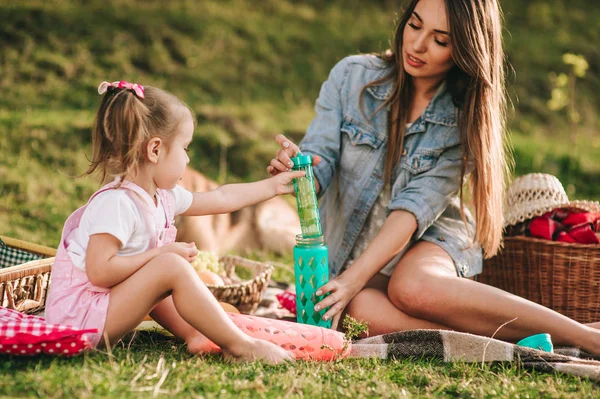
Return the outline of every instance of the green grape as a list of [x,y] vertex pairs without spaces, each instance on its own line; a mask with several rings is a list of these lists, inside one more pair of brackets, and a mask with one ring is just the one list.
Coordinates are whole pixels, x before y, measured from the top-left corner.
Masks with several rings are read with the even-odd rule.
[[220,262],[217,254],[213,252],[209,251],[199,251],[197,256],[191,263],[191,264],[197,272],[204,271],[210,271],[219,274],[224,274],[224,269],[223,264]]

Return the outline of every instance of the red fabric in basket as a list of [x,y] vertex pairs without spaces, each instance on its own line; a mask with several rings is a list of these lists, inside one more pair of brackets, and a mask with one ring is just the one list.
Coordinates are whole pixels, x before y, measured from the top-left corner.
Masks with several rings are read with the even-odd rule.
[[0,307],[0,354],[21,355],[34,355],[43,353],[54,355],[70,356],[78,354],[91,347],[86,333],[96,332],[96,330],[77,330],[68,326],[47,324],[43,318],[24,314],[14,310]]
[[600,232],[598,226],[600,219],[600,213],[586,212],[572,212],[561,209],[555,209],[531,220],[528,225],[527,235],[538,238],[568,243],[593,244],[600,244]]

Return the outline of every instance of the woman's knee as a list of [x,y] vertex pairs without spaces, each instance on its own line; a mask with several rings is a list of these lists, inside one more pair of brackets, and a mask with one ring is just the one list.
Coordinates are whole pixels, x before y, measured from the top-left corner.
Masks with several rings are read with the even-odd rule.
[[390,279],[387,292],[390,300],[394,305],[405,313],[414,317],[425,318],[436,313],[447,300],[446,289],[453,283],[453,279],[457,278],[453,260],[445,250],[435,244],[423,241],[416,244],[404,255],[396,267]]
[[443,300],[443,290],[439,290],[439,285],[437,280],[439,277],[429,275],[425,273],[416,273],[407,275],[402,274],[390,280],[387,293],[390,300],[396,307],[408,315],[415,317],[425,317],[435,312],[435,310],[439,305],[439,301]]

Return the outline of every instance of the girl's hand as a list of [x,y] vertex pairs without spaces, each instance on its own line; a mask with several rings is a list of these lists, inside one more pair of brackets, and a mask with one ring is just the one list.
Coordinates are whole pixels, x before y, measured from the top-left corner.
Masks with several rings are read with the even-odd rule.
[[343,310],[344,310],[352,298],[357,295],[364,286],[364,285],[354,279],[344,278],[344,273],[321,287],[317,290],[316,295],[320,296],[328,293],[331,294],[315,305],[315,312],[325,308],[330,307],[328,311],[323,315],[323,319],[326,320],[333,318],[332,323],[332,329],[336,329]]
[[185,259],[186,261],[191,262],[195,259],[198,254],[198,251],[196,247],[195,243],[173,242],[174,243],[167,244],[161,247],[161,253],[174,253],[179,255]]
[[291,183],[293,179],[305,176],[305,171],[294,171],[292,172],[286,172],[280,173],[274,176],[269,179],[273,185],[276,195],[289,194],[294,193],[294,188]]
[[[289,140],[284,135],[280,134],[275,137],[275,139],[279,144],[281,148],[277,153],[275,158],[271,160],[270,164],[267,168],[267,172],[273,176],[275,176],[283,172],[290,171],[293,166],[291,158],[296,156],[300,151],[298,146]],[[319,164],[321,160],[321,156],[313,156],[313,165]]]

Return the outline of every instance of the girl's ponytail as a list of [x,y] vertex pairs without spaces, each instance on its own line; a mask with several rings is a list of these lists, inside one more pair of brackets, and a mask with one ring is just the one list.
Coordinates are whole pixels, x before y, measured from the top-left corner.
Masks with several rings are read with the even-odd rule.
[[189,107],[174,96],[160,89],[133,84],[122,81],[112,83],[104,82],[99,86],[98,91],[103,97],[95,118],[92,134],[92,157],[90,165],[83,175],[89,175],[99,170],[101,181],[105,181],[107,176],[116,177],[122,177],[136,170],[145,159],[145,145],[151,137],[160,137],[168,146],[173,131],[182,118],[183,113],[178,111],[183,108],[188,116],[192,116]]

